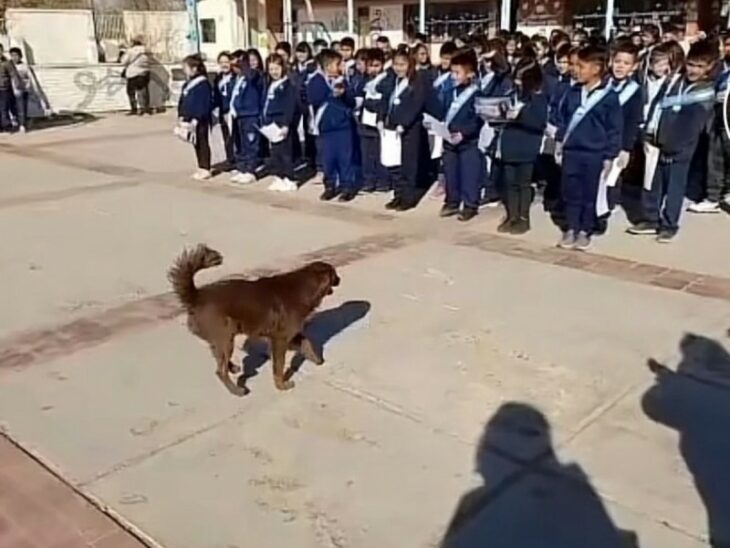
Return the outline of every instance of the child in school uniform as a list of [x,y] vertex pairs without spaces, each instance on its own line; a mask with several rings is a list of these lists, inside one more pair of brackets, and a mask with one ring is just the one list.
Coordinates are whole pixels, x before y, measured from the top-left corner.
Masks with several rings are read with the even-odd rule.
[[275,178],[269,189],[284,192],[296,191],[298,187],[294,174],[294,140],[299,138],[293,126],[297,111],[297,104],[299,91],[296,86],[288,77],[288,66],[285,59],[280,55],[275,53],[268,57],[267,64],[269,82],[262,114],[262,128],[275,124],[280,130],[280,137],[270,142],[270,172]]
[[404,47],[395,52],[392,66],[395,76],[389,91],[386,115],[383,122],[384,130],[397,133],[401,146],[400,165],[392,168],[392,177],[394,189],[394,198],[385,205],[387,209],[398,211],[406,211],[415,207],[418,202],[419,184],[429,167],[423,156],[423,145],[427,135],[422,122],[429,90],[423,85],[424,80],[417,77],[414,59]]
[[[451,99],[455,85],[451,70],[451,61],[458,49],[455,43],[450,41],[442,44],[439,54],[440,58],[440,64],[434,68],[431,87],[426,106],[426,113],[436,118],[443,116]],[[431,194],[432,198],[442,200],[446,191],[445,181],[439,176],[442,172],[443,138],[439,136],[430,135],[428,140],[432,141],[431,154],[431,166],[432,174],[439,180]]]
[[725,125],[725,103],[730,81],[730,34],[724,34],[723,39],[724,58],[720,64],[715,83],[715,101],[711,123],[709,129],[709,143],[707,159],[708,174],[705,191],[705,199],[701,202],[690,205],[688,211],[695,213],[717,213],[721,211],[720,202],[730,207],[730,140]]
[[259,70],[253,68],[243,59],[239,59],[232,64],[235,80],[231,92],[229,118],[235,142],[235,158],[236,168],[231,177],[231,182],[238,184],[249,184],[255,182],[260,155],[260,135],[258,130],[262,101],[262,79]]
[[524,59],[517,65],[515,72],[515,90],[511,107],[507,114],[507,123],[500,133],[496,149],[496,158],[499,165],[498,173],[502,179],[500,186],[505,192],[504,200],[506,211],[505,218],[498,228],[499,232],[520,235],[530,231],[530,210],[533,194],[531,183],[534,164],[538,157],[547,124],[548,112],[548,97],[544,91],[542,69],[536,61]]
[[[628,40],[624,40],[615,44],[611,54],[610,69],[611,74],[610,82],[618,96],[623,118],[622,142],[621,151],[615,161],[615,167],[625,173],[633,153],[637,146],[643,121],[643,115],[644,99],[642,87],[634,77],[638,67],[638,49]],[[620,191],[617,180],[617,185],[611,188],[602,186],[601,192],[606,192],[606,202],[609,208],[609,212],[602,215],[598,223],[598,231],[605,231],[610,213],[614,208],[620,197]]]
[[232,136],[232,129],[228,124],[230,108],[230,101],[235,79],[231,67],[231,54],[225,50],[219,54],[217,59],[219,70],[216,75],[214,84],[215,112],[221,131],[223,138],[227,164],[232,167],[235,161],[234,144]]
[[391,76],[384,70],[385,56],[382,50],[375,48],[368,51],[366,79],[362,91],[362,98],[363,102],[358,125],[361,150],[363,185],[363,192],[390,191],[389,176],[387,170],[381,165],[381,141],[377,123],[383,119],[386,107],[383,90],[389,84],[385,81]]
[[621,150],[623,118],[617,93],[605,79],[608,57],[606,49],[599,46],[585,46],[578,51],[577,79],[581,86],[580,93],[568,93],[558,114],[558,126],[556,138],[560,144],[558,155],[562,164],[562,185],[565,208],[566,228],[558,245],[563,249],[589,250],[596,221],[596,204],[600,180],[604,171],[608,169]]
[[186,77],[186,81],[182,89],[178,105],[178,120],[185,128],[187,138],[194,146],[197,161],[198,169],[192,177],[197,180],[208,180],[211,176],[211,154],[209,144],[209,136],[213,104],[213,95],[211,87],[203,60],[197,55],[192,55],[185,58],[183,62],[183,69]]
[[[335,51],[325,50],[320,55],[325,88],[321,93],[323,97],[314,117],[316,131],[320,135],[325,189],[319,199],[329,201],[338,196],[340,201],[349,202],[357,196],[355,165],[355,125],[354,116],[355,100],[349,89],[343,74],[342,56]],[[318,104],[313,99],[312,104]]]
[[344,37],[339,43],[339,49],[338,51],[342,58],[344,66],[344,77],[348,82],[355,76],[356,72],[355,45],[355,40],[351,37]]
[[458,215],[460,221],[469,221],[478,214],[483,158],[478,148],[479,135],[484,121],[477,115],[475,104],[479,91],[477,72],[478,61],[474,50],[465,50],[456,53],[451,60],[451,70],[455,85],[442,118],[451,135],[450,139],[444,141],[443,166],[446,186],[445,201],[440,214],[443,218]]
[[306,128],[311,136],[314,145],[315,165],[317,171],[323,171],[323,147],[322,138],[317,129],[315,121],[316,115],[324,105],[332,91],[330,86],[328,77],[325,73],[324,67],[325,57],[329,60],[335,51],[328,49],[324,49],[317,55],[316,62],[316,68],[309,76],[306,83],[305,91],[309,114],[310,125]]
[[667,91],[655,104],[647,122],[647,134],[659,151],[659,157],[651,182],[651,189],[643,193],[642,200],[646,221],[628,230],[632,234],[656,234],[657,242],[670,243],[677,234],[687,186],[690,164],[701,134],[710,118],[715,98],[714,83],[710,75],[719,54],[708,40],[693,43],[687,55],[685,73],[666,87]]
[[316,151],[315,138],[308,129],[310,128],[312,123],[306,90],[308,80],[316,70],[316,64],[313,58],[313,54],[312,49],[307,42],[300,42],[297,46],[295,52],[295,60],[294,73],[296,77],[297,88],[299,91],[299,102],[298,107],[301,114],[301,122],[300,120],[301,131],[297,128],[298,133],[301,133],[300,137],[304,142],[303,158],[309,168],[316,169]]

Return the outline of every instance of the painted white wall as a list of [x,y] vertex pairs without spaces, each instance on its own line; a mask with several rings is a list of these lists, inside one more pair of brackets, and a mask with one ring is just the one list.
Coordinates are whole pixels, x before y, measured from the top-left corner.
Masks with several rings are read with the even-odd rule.
[[65,10],[21,9],[11,8],[6,11],[8,34],[12,43],[23,43],[29,60],[37,64],[94,63],[98,60],[97,48],[95,41],[92,15],[90,10]]
[[178,62],[190,53],[188,39],[188,17],[185,11],[172,11],[168,12],[158,11],[123,11],[123,17],[126,36],[128,40],[137,35],[143,35],[145,39],[145,44],[149,50],[159,62]]
[[212,43],[203,43],[201,34],[201,52],[205,54],[208,60],[214,61],[219,53],[224,50],[233,50],[244,47],[243,37],[239,36],[241,27],[240,20],[236,4],[233,0],[201,0],[198,4],[198,20],[213,19],[216,23],[216,41]]

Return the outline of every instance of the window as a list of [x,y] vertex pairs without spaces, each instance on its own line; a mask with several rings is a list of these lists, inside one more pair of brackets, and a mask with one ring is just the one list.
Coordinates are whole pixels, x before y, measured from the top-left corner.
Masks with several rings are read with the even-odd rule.
[[201,38],[202,43],[216,43],[216,26],[215,19],[211,18],[205,19],[200,19]]

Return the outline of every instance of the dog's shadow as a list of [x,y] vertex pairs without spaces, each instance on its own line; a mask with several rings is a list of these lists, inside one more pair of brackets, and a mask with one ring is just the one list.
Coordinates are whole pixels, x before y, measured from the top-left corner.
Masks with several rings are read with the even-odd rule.
[[[305,325],[304,334],[311,342],[318,355],[323,356],[324,347],[329,340],[366,316],[371,308],[370,302],[365,301],[347,301],[336,308],[325,310],[314,315]],[[267,341],[247,339],[242,349],[247,354],[243,360],[243,373],[239,379],[239,384],[257,375],[259,370],[270,358],[270,350]],[[300,352],[296,352],[290,364],[290,374],[296,373],[304,363],[305,359]]]

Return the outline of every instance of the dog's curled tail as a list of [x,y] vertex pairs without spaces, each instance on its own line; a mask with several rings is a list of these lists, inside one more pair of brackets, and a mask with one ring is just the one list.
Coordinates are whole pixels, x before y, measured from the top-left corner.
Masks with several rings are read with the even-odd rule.
[[210,248],[203,244],[200,244],[191,249],[185,249],[175,262],[168,272],[168,278],[172,285],[174,291],[183,305],[189,309],[195,305],[198,291],[194,282],[194,276],[198,271],[216,266],[221,265],[223,261],[222,255],[217,251]]

